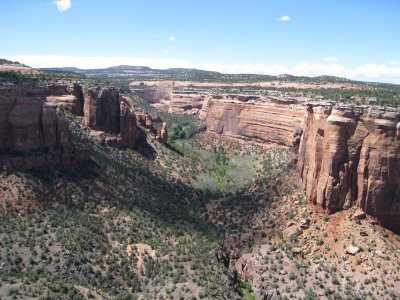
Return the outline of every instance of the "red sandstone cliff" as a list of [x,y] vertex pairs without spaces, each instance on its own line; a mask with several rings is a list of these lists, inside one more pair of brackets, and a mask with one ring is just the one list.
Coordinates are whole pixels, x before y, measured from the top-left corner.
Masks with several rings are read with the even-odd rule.
[[72,166],[76,161],[87,159],[87,151],[81,151],[78,152],[70,140],[70,133],[68,120],[58,117],[54,106],[47,104],[42,97],[36,96],[6,96],[0,95],[0,165],[3,169],[6,165],[7,169],[20,168],[33,169],[47,165],[60,166],[68,168]]
[[304,106],[295,104],[285,103],[276,103],[266,100],[254,103],[230,102],[217,100],[212,102],[212,100],[207,103],[207,112],[202,113],[204,114],[208,132],[222,134],[232,137],[287,146],[292,146],[293,134],[296,129],[301,127],[304,116]]
[[258,96],[229,94],[215,94],[199,91],[173,91],[163,88],[136,90],[135,93],[144,100],[152,104],[161,103],[168,104],[170,113],[197,115],[205,120],[208,132],[213,133],[222,134],[230,137],[274,144],[291,147],[293,139],[293,134],[296,130],[301,128],[305,113],[304,104],[293,101],[281,101],[274,99],[262,99]]
[[136,116],[133,109],[131,99],[121,96],[117,90],[112,88],[97,88],[93,89],[74,84],[66,86],[31,87],[27,88],[17,87],[0,89],[0,167],[7,165],[7,169],[18,168],[24,168],[28,169],[40,167],[47,165],[69,167],[79,160],[88,160],[88,151],[76,148],[71,142],[69,124],[68,120],[58,117],[56,113],[56,107],[62,105],[78,116],[84,116],[85,124],[91,129],[113,135],[108,140],[119,146],[132,148],[136,145],[139,135]]
[[199,113],[203,106],[205,99],[210,97],[207,93],[189,92],[174,92],[171,97],[169,105],[169,112],[173,113],[184,114],[195,115]]
[[333,108],[328,105],[316,106],[310,104],[299,151],[299,166],[303,187],[309,200],[332,212],[337,211],[355,204],[359,206],[368,214],[376,217],[386,226],[394,228],[400,226],[400,221],[398,217],[400,213],[400,141],[398,131],[400,116],[400,112],[394,109],[341,106]]

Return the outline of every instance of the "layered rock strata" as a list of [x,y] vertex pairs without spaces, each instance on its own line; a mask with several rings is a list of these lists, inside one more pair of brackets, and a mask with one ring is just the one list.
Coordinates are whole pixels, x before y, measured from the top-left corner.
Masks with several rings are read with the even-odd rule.
[[172,89],[170,88],[162,88],[152,89],[149,88],[145,89],[137,89],[133,90],[134,95],[135,95],[141,98],[145,101],[151,104],[157,104],[159,103],[164,104],[162,103],[168,104],[172,97]]
[[[293,146],[293,133],[301,129],[305,114],[304,103],[293,100],[283,100],[267,98],[251,95],[223,94],[216,94],[203,91],[190,90],[182,91],[169,91],[167,97],[165,94],[167,89],[162,88],[158,89],[150,89],[136,90],[136,94],[140,96],[146,101],[152,104],[160,103],[160,98],[168,99],[169,112],[180,114],[196,115],[205,120],[208,132],[246,140],[250,140],[267,143],[276,144],[287,147]],[[165,95],[161,97],[158,95]]]
[[186,91],[188,92],[183,91],[179,92],[173,92],[169,105],[169,112],[172,113],[195,115],[199,113],[203,106],[205,99],[211,97],[205,93]]
[[70,167],[79,161],[90,159],[88,149],[76,149],[71,140],[68,120],[57,116],[56,108],[61,105],[65,107],[75,115],[84,116],[85,123],[90,129],[108,134],[106,141],[110,144],[118,146],[132,148],[136,145],[139,135],[136,117],[131,99],[121,96],[117,90],[112,88],[90,88],[76,84],[65,86],[31,87],[27,88],[17,87],[0,89],[0,168],[13,169],[31,169],[46,166],[53,166]]
[[299,149],[299,166],[302,184],[308,199],[330,212],[334,212],[355,204],[361,207],[367,214],[377,217],[383,225],[397,229],[400,225],[400,136],[399,130],[400,112],[395,109],[376,107],[357,107],[344,105],[333,108],[329,105],[309,105],[304,130]]
[[70,139],[69,120],[58,117],[54,106],[47,104],[42,97],[34,96],[33,97],[25,96],[8,97],[0,95],[0,166],[4,169],[31,169],[43,167],[47,165],[56,166],[67,168],[73,166],[76,162],[88,159],[88,152],[82,149],[77,151],[76,147],[72,144]]
[[294,131],[301,128],[304,117],[304,109],[302,104],[280,103],[275,103],[267,99],[263,101],[258,101],[255,103],[249,103],[218,101],[209,101],[207,104],[207,112],[203,113],[208,131],[212,133],[221,134],[232,137],[266,143],[270,143],[290,147],[292,144]]

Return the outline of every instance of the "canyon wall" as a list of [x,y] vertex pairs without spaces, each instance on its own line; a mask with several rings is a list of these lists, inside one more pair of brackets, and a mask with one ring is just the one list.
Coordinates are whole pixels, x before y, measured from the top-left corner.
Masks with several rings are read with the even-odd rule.
[[211,96],[206,93],[188,91],[186,92],[181,92],[173,92],[169,104],[169,112],[172,113],[182,114],[195,115],[199,113],[203,106],[204,101]]
[[[267,98],[262,98],[258,96],[248,95],[226,94],[220,94],[194,90],[176,91],[169,90],[168,96],[165,96],[167,89],[161,88],[159,90],[155,89],[151,89],[135,90],[135,94],[139,96],[144,100],[152,104],[163,103],[167,105],[170,113],[193,115],[197,115],[205,121],[208,132],[236,138],[280,145],[287,147],[292,146],[294,132],[302,127],[302,123],[305,116],[305,108],[304,103],[293,100],[283,100]],[[169,99],[165,103],[160,99]]]
[[132,148],[136,145],[139,135],[136,116],[134,112],[132,100],[119,94],[118,90],[111,88],[92,88],[76,84],[61,86],[35,87],[16,87],[0,89],[0,167],[9,169],[27,169],[40,168],[46,166],[59,166],[68,168],[80,161],[85,161],[89,159],[89,149],[78,149],[71,141],[71,134],[68,120],[57,115],[56,110],[58,106],[62,105],[76,115],[84,117],[85,124],[92,130],[102,132],[107,135],[106,142],[113,145]]
[[153,89],[148,88],[144,89],[136,89],[132,90],[134,95],[135,95],[141,98],[145,101],[151,104],[162,103],[167,103],[171,100],[172,96],[172,89],[170,88],[159,88]]
[[43,97],[37,96],[5,96],[0,94],[0,165],[2,169],[8,170],[17,169],[30,169],[43,167],[49,165],[69,168],[79,161],[83,161],[88,159],[88,152],[84,149],[77,150],[70,140],[69,120],[57,116],[55,107],[46,103]]
[[299,167],[302,184],[308,199],[331,213],[351,206],[356,204],[368,214],[375,217],[384,225],[391,228],[399,228],[400,222],[400,112],[395,109],[376,107],[358,107],[342,105],[333,108],[329,105],[308,105],[308,112],[299,149]]
[[300,104],[271,102],[273,101],[266,99],[263,101],[258,101],[255,103],[249,103],[218,101],[209,101],[207,104],[207,112],[204,113],[207,130],[212,133],[221,134],[231,137],[290,147],[293,141],[293,135],[296,130],[301,128],[304,117],[304,107]]

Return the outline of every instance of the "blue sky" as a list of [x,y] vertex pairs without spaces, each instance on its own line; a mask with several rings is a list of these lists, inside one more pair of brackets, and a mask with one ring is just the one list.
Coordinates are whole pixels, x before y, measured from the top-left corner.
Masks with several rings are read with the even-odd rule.
[[159,68],[178,67],[194,67],[232,73],[291,74],[312,76],[326,74],[364,80],[400,83],[400,0],[213,0],[192,1],[188,0],[115,0],[111,1],[79,0],[14,0],[0,2],[2,41],[0,45],[0,57],[17,60],[35,67],[75,66],[85,68],[106,67],[119,64],[146,65]]

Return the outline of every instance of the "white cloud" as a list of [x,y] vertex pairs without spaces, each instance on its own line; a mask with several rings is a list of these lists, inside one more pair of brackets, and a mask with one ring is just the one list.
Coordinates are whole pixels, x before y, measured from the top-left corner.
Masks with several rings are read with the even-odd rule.
[[71,0],[57,0],[52,3],[56,4],[59,11],[65,11],[69,9],[70,7],[71,9]]
[[393,60],[388,63],[391,65],[400,65],[400,61],[397,61]]
[[290,21],[291,18],[289,18],[291,17],[286,15],[279,18],[280,21],[287,21],[285,22]]
[[336,57],[330,56],[331,57],[327,57],[323,60],[327,61],[332,62],[337,62],[340,60]]
[[166,49],[165,49],[161,51],[161,53],[166,54],[170,51]]
[[171,36],[168,38],[170,39],[168,40],[172,42],[176,40],[175,36]]
[[102,68],[120,65],[139,65],[162,69],[175,67],[182,68],[193,68],[217,71],[224,73],[250,73],[276,75],[285,74],[291,74],[299,76],[308,76],[329,75],[350,78],[348,79],[388,82],[396,83],[400,84],[400,65],[370,64],[366,64],[360,65],[350,68],[338,63],[314,64],[303,61],[291,67],[283,64],[275,64],[271,65],[265,64],[226,64],[204,63],[194,63],[189,60],[183,59],[165,58],[149,58],[127,57],[114,56],[108,57],[96,56],[92,57],[72,56],[40,55],[18,55],[16,56],[6,56],[3,58],[13,61],[18,61],[36,68],[43,67],[61,67],[96,68]]

